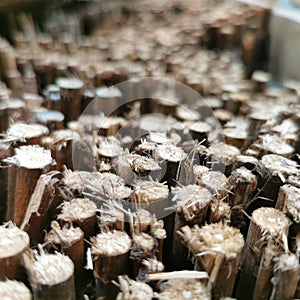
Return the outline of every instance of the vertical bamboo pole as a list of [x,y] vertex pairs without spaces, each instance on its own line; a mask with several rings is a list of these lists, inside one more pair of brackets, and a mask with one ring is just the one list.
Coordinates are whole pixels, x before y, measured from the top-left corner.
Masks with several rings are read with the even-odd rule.
[[[273,208],[265,207],[254,210],[251,219],[251,221],[247,236],[245,250],[244,250],[241,268],[241,275],[237,293],[238,297],[243,297],[243,299],[252,299],[255,284],[260,263],[263,253],[268,241],[272,239],[282,241],[284,234],[286,237],[290,223],[287,217],[280,211]],[[246,295],[244,291],[248,291]]]
[[91,238],[92,246],[91,251],[95,258],[94,269],[94,275],[97,281],[98,287],[104,289],[104,294],[107,299],[114,299],[116,295],[116,291],[111,284],[111,280],[116,280],[119,275],[126,274],[129,270],[129,253],[131,246],[131,240],[129,236],[124,232],[114,230],[109,232],[103,232],[99,234],[95,237]]
[[15,149],[15,155],[4,160],[12,165],[9,169],[8,204],[7,218],[13,220],[17,226],[21,225],[32,194],[33,193],[37,182],[41,174],[46,171],[49,170],[53,163],[50,151],[36,145],[31,146],[22,146],[19,148]]
[[192,252],[194,254],[196,261],[196,269],[206,271],[209,275],[208,287],[212,293],[212,299],[220,299],[220,298],[232,295],[234,285],[236,278],[244,244],[244,240],[239,230],[222,223],[213,223],[215,224],[205,225],[200,228],[197,224],[192,228],[186,226],[182,227],[180,231],[176,231],[181,237],[183,241]]
[[26,281],[26,275],[22,266],[23,262],[23,255],[29,248],[29,242],[30,242],[28,234],[14,226],[11,222],[0,226],[0,280],[11,279],[15,279],[21,281]]
[[40,248],[41,254],[37,254],[33,257],[28,254],[25,260],[25,264],[29,277],[33,293],[33,299],[42,300],[62,299],[75,300],[76,296],[74,280],[74,265],[72,261],[69,257],[60,253],[52,254],[43,253],[45,252]]

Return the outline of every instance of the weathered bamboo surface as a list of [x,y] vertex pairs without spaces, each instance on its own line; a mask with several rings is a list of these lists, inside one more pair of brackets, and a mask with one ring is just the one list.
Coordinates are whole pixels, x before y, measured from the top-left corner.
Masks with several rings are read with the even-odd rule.
[[271,75],[256,66],[265,67],[262,46],[267,44],[269,10],[225,1],[177,1],[126,2],[82,17],[91,23],[96,15],[103,17],[93,35],[80,37],[52,32],[40,34],[26,15],[20,18],[20,30],[14,34],[14,45],[0,39],[0,150],[1,154],[0,183],[0,296],[18,300],[21,292],[24,299],[206,299],[253,299],[290,300],[299,298],[300,208],[300,134],[300,108],[299,99],[300,83],[286,81],[281,88],[272,88]]

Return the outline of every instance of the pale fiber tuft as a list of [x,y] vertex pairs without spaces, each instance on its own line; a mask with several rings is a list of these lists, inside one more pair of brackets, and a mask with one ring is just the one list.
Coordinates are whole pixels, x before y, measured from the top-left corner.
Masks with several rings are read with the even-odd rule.
[[53,164],[53,160],[51,156],[51,151],[40,146],[36,145],[31,145],[27,146],[22,146],[19,148],[15,149],[15,154],[13,157],[6,159],[7,162],[12,163],[20,167],[23,167],[29,169],[43,169],[48,166]]
[[48,254],[42,253],[41,255],[37,256],[35,261],[33,263],[32,267],[29,271],[32,284],[37,286],[42,285],[54,285],[59,284],[66,281],[73,275],[74,269],[74,265],[72,261],[69,257],[64,255],[60,253],[52,254]]
[[29,289],[24,285],[24,283],[12,280],[8,280],[6,281],[0,281],[0,299],[3,300],[28,300],[32,299],[31,293]]
[[29,238],[28,234],[13,225],[10,227],[6,225],[2,225],[4,226],[0,226],[0,257],[7,257],[7,256],[11,257],[19,253],[23,252],[26,247],[29,247]]
[[48,134],[49,132],[48,128],[42,125],[36,124],[35,124],[15,123],[8,128],[7,132],[7,136],[12,137],[19,139],[24,139],[24,140]]
[[131,240],[127,233],[115,230],[114,231],[108,232],[104,232],[99,234],[95,237],[91,239],[92,243],[92,247],[91,250],[93,255],[110,256],[117,256],[125,253],[129,251],[131,246]]

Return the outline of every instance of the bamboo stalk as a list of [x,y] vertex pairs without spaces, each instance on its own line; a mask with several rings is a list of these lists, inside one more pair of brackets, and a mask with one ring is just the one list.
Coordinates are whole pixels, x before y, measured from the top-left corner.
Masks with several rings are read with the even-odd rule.
[[182,244],[179,237],[176,233],[182,226],[187,225],[192,226],[196,224],[203,225],[207,219],[207,213],[213,197],[211,193],[206,189],[199,186],[193,185],[189,185],[184,187],[177,187],[172,190],[173,196],[174,194],[172,201],[176,202],[176,213],[175,220],[174,229],[172,233],[172,247],[173,251],[168,254],[171,260],[172,267],[177,270],[186,268],[189,255],[188,249]]
[[61,208],[61,212],[57,217],[59,221],[63,224],[72,224],[81,228],[84,233],[85,238],[88,239],[96,233],[96,227],[97,219],[96,212],[97,208],[96,204],[88,199],[84,198],[75,198],[69,202],[65,201]]
[[42,243],[44,235],[44,231],[48,226],[47,222],[48,218],[47,217],[51,214],[50,211],[54,207],[51,207],[51,203],[55,197],[55,193],[60,177],[60,173],[56,171],[52,171],[48,173],[41,175],[38,180],[35,188],[28,204],[25,215],[20,228],[28,233],[30,237],[32,243]]
[[7,219],[12,219],[18,227],[21,225],[24,219],[26,210],[30,200],[31,195],[34,191],[37,181],[42,173],[50,169],[53,163],[51,156],[50,151],[36,145],[31,146],[22,146],[19,148],[15,149],[15,155],[4,160],[12,165],[9,169],[8,204]]
[[153,299],[154,293],[151,287],[145,283],[136,281],[133,280],[128,278],[128,276],[118,276],[118,282],[120,283],[116,283],[120,290],[116,298],[116,300],[149,300]]
[[275,267],[274,277],[272,278],[273,290],[271,295],[270,300],[287,300],[294,299],[294,295],[296,291],[299,278],[299,259],[296,255],[292,254],[285,253],[280,256],[277,263]]
[[208,288],[211,290],[213,299],[219,299],[226,296],[231,296],[236,278],[244,244],[244,240],[239,230],[222,223],[216,223],[214,224],[206,225],[200,228],[197,224],[192,228],[186,226],[182,227],[180,231],[176,231],[181,237],[183,241],[192,252],[194,255],[197,262],[195,268],[197,270],[205,270],[209,275]]
[[0,275],[0,280],[11,279],[22,281],[26,281],[26,274],[23,267],[23,256],[25,252],[29,249],[29,237],[27,233],[19,229],[10,222],[0,226]]
[[186,299],[187,295],[191,297],[191,299],[207,300],[211,299],[210,293],[203,283],[201,281],[194,279],[172,279],[172,274],[170,274],[168,280],[165,284],[161,284],[159,298],[164,300],[171,299],[179,299],[181,300]]
[[25,260],[25,264],[29,277],[33,293],[33,299],[49,300],[54,299],[65,299],[76,300],[76,295],[74,281],[74,264],[70,258],[60,253],[52,254],[48,254],[43,251],[43,249],[40,249],[41,254],[28,254]]
[[111,280],[116,280],[119,275],[126,274],[129,270],[129,252],[131,245],[131,240],[129,236],[124,232],[114,230],[110,232],[104,232],[99,234],[95,237],[91,239],[92,245],[91,251],[95,258],[94,269],[94,275],[98,286],[98,290],[102,288],[102,292],[105,295],[106,299],[114,299],[116,295],[117,291],[111,284]]
[[[287,233],[290,223],[287,217],[280,211],[273,208],[265,207],[254,210],[251,219],[251,221],[246,241],[246,246],[243,255],[241,270],[241,275],[237,293],[238,297],[242,297],[245,299],[252,299],[253,291],[257,277],[257,272],[264,250],[267,246],[267,242],[271,239],[281,241],[283,240],[283,236],[287,236]],[[243,292],[247,290],[247,295]]]
[[81,110],[81,99],[82,93],[83,83],[81,80],[74,78],[59,78],[56,82],[60,89],[60,95],[62,103],[62,108],[61,112],[65,115],[65,124],[70,121],[77,120],[80,114]]
[[17,146],[24,145],[29,145],[40,144],[41,138],[49,133],[49,131],[47,127],[38,124],[34,124],[14,123],[16,124],[11,125],[6,132],[7,137],[13,139],[17,142]]
[[1,299],[5,299],[22,300],[31,300],[32,296],[30,290],[21,282],[16,281],[12,280],[7,280],[5,281],[1,281],[0,284],[0,295]]

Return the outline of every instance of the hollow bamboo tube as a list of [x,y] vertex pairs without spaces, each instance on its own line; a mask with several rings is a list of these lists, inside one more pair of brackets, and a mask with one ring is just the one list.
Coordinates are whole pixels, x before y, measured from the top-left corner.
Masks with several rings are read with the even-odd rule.
[[254,211],[252,215],[245,246],[241,267],[241,276],[239,282],[237,293],[238,297],[243,297],[243,299],[252,299],[254,288],[257,278],[257,274],[264,249],[265,249],[269,240],[274,239],[279,241],[283,241],[283,236],[287,236],[290,222],[286,216],[280,211],[276,209],[268,207],[262,207]]
[[0,280],[11,279],[15,279],[21,281],[26,281],[26,274],[22,266],[23,262],[23,256],[25,252],[29,249],[29,237],[27,233],[14,226],[11,222],[10,222],[0,226]]
[[16,281],[12,280],[7,280],[5,281],[0,281],[0,298],[3,299],[22,300],[31,300],[32,296],[30,290],[21,282]]
[[21,225],[32,194],[34,191],[37,181],[42,173],[49,170],[53,163],[50,151],[36,145],[31,146],[22,146],[19,148],[15,149],[15,156],[6,159],[5,161],[10,164],[9,170],[8,202],[7,219],[13,220],[17,226]]
[[231,296],[236,278],[244,244],[244,240],[239,230],[222,223],[213,223],[215,224],[205,225],[200,228],[197,224],[192,228],[186,226],[182,227],[180,231],[176,231],[181,237],[183,241],[194,255],[196,260],[195,270],[205,270],[209,275],[208,287],[212,293],[212,299],[219,299],[226,296]]
[[62,254],[61,253],[51,254],[44,253],[41,248],[41,255],[36,254],[35,257],[28,255],[25,260],[25,265],[28,273],[33,294],[33,299],[42,300],[64,299],[75,300],[76,296],[74,280],[74,265],[72,261],[69,257]]

